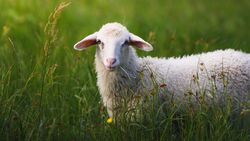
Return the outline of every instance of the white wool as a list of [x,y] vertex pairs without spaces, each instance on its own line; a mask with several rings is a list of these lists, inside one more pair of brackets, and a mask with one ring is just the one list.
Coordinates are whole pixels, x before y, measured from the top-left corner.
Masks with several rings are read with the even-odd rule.
[[[104,104],[107,108],[110,117],[113,117],[114,112],[119,105],[121,98],[128,97],[132,95],[150,95],[156,86],[159,90],[157,95],[164,101],[168,97],[173,96],[175,100],[186,101],[187,94],[191,95],[191,101],[195,101],[199,94],[205,94],[205,98],[208,100],[214,98],[219,100],[223,95],[225,93],[231,96],[236,100],[241,100],[247,97],[250,89],[250,54],[248,54],[230,49],[222,50],[177,58],[159,58],[147,57],[141,58],[137,56],[135,50],[129,45],[125,47],[117,49],[124,41],[130,39],[131,35],[125,27],[118,23],[111,23],[104,25],[96,34],[96,39],[105,42],[106,47],[112,46],[107,52],[103,51],[99,48],[96,49],[95,63],[97,75],[97,84]],[[118,61],[114,64],[115,70],[108,70],[105,63],[105,60],[107,56],[115,57]],[[143,45],[139,44],[140,48],[144,50],[150,50],[150,46],[147,42],[143,42],[142,38],[136,37],[135,40],[142,41]],[[133,105],[134,102],[131,98],[128,104]]]

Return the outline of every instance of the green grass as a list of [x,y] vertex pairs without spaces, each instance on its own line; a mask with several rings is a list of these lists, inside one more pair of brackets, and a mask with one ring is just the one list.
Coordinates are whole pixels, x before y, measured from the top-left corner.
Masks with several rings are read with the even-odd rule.
[[153,110],[149,111],[149,120],[145,122],[128,122],[124,120],[110,124],[106,122],[108,116],[105,109],[101,107],[99,94],[96,84],[96,77],[93,63],[95,51],[94,47],[84,52],[78,52],[72,49],[75,42],[100,28],[104,23],[115,21],[125,24],[130,31],[142,37],[154,45],[154,51],[150,53],[138,51],[139,55],[163,56],[168,57],[210,51],[218,49],[233,48],[250,53],[250,34],[249,30],[250,20],[250,1],[222,0],[217,1],[203,0],[180,1],[168,0],[160,0],[156,1],[146,0],[129,0],[125,1],[117,0],[91,0],[71,1],[71,5],[58,5],[63,1],[55,0],[24,0],[20,1],[14,0],[0,0],[0,130],[0,140],[115,140],[159,140],[163,141],[170,140],[200,141],[249,140],[250,136],[248,129],[250,125],[245,123],[239,118],[232,120],[229,111],[224,108],[216,107],[212,109],[202,108],[195,112],[187,111],[177,116],[174,109],[170,108],[168,113],[159,119],[157,112]]

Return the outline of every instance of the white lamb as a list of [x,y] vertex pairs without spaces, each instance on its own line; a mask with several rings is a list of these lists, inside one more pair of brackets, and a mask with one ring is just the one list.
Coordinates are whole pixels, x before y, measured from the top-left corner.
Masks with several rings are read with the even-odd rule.
[[[107,108],[108,113],[110,117],[114,117],[114,112],[120,107],[121,97],[142,96],[152,94],[156,86],[158,89],[157,93],[160,99],[165,100],[170,99],[183,102],[187,100],[194,102],[203,99],[207,102],[213,99],[219,101],[223,94],[228,94],[236,101],[248,98],[247,97],[250,89],[250,55],[239,51],[235,51],[231,49],[222,50],[179,58],[159,58],[147,57],[141,58],[137,56],[135,51],[132,46],[145,51],[150,51],[154,48],[148,43],[139,37],[131,33],[122,25],[118,23],[109,23],[102,26],[100,30],[86,37],[74,45],[74,48],[81,51],[93,45],[98,44],[95,56],[95,63],[97,75],[97,84],[104,104]],[[134,101],[130,99],[127,105],[133,105]]]

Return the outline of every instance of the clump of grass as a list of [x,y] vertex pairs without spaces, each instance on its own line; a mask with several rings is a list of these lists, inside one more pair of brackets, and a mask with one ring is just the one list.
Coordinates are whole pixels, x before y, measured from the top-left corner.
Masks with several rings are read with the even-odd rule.
[[53,48],[57,47],[56,46],[58,35],[58,31],[56,27],[57,25],[58,20],[61,14],[61,13],[64,9],[65,8],[71,4],[63,2],[59,4],[50,15],[44,29],[45,35],[45,41],[43,49],[42,60],[41,65],[42,63],[42,70],[43,70],[41,75],[42,75],[41,87],[40,96],[41,94],[40,101],[40,106],[42,109],[42,101],[44,90],[44,88],[46,77],[49,77],[48,73],[49,74],[50,74],[55,71],[57,65],[55,64],[48,69],[48,60]]
[[[1,119],[1,138],[9,140],[18,140],[40,138],[46,138],[45,133],[49,138],[52,132],[56,125],[55,124],[57,120],[56,118],[50,119],[45,118],[46,107],[48,103],[47,100],[48,96],[47,96],[50,92],[48,88],[55,85],[47,82],[54,79],[53,74],[58,66],[55,64],[50,67],[49,58],[52,53],[52,49],[57,45],[58,32],[56,27],[58,19],[63,9],[67,7],[70,3],[60,3],[55,9],[53,13],[49,17],[48,21],[44,29],[45,37],[45,41],[43,47],[42,54],[37,55],[37,60],[32,62],[34,66],[32,66],[30,74],[26,76],[22,76],[24,66],[23,62],[23,58],[21,58],[16,46],[10,37],[8,37],[9,41],[10,48],[13,53],[14,62],[5,72],[5,65],[1,66],[1,94],[2,108],[6,110],[1,110],[1,117],[6,117]],[[10,30],[5,29],[2,36],[7,36],[7,32]],[[48,128],[47,122],[52,122],[51,127]],[[12,135],[7,133],[13,133]],[[47,129],[49,131],[44,131]]]

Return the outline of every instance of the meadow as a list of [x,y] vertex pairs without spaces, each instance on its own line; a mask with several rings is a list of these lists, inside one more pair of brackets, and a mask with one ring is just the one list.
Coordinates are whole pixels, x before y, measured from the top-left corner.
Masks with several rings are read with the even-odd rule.
[[[125,120],[114,123],[107,123],[108,115],[102,105],[96,82],[96,76],[93,62],[94,58],[95,48],[93,47],[83,52],[78,52],[73,49],[73,45],[85,36],[94,32],[106,23],[115,21],[126,25],[129,30],[151,43],[154,47],[154,51],[146,53],[138,50],[139,57],[148,55],[164,57],[180,56],[228,48],[232,48],[250,53],[250,34],[249,30],[250,20],[250,0],[219,0],[215,1],[207,0],[125,0],[80,0],[76,1],[46,0],[0,0],[0,130],[0,140],[75,140],[90,141],[94,140],[111,141],[143,140],[154,141],[169,141],[174,140],[197,141],[243,141],[250,140],[249,124],[243,122],[243,118],[240,114],[236,119],[231,119],[231,113],[230,108],[216,107],[212,109],[200,108],[197,112],[186,111],[180,116],[176,117],[174,109],[169,108],[169,112],[160,121],[157,115],[157,111],[153,110],[147,114],[151,118],[146,122],[129,122]],[[249,114],[249,108],[240,113],[244,115]],[[175,128],[177,122],[178,128]]]

